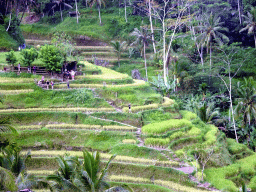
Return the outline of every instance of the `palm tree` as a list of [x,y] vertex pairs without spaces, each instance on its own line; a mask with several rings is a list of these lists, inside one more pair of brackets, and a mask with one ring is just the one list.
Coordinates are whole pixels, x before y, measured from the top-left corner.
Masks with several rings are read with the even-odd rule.
[[92,154],[87,151],[83,151],[83,160],[79,161],[77,157],[69,156],[71,157],[58,157],[57,159],[59,166],[59,168],[55,175],[51,175],[47,176],[46,180],[52,182],[48,184],[52,191],[81,192],[87,191],[92,192],[103,192],[101,191],[109,192],[113,192],[117,189],[121,192],[128,192],[121,187],[115,187],[109,188],[109,185],[105,182],[105,178],[108,170],[108,168],[111,162],[115,157],[115,155],[111,156],[111,157],[105,167],[101,170],[100,163],[101,163],[100,158],[99,152],[95,152]]
[[119,41],[111,41],[110,44],[114,49],[115,53],[116,52],[118,59],[118,65],[120,68],[120,60],[121,54],[123,51],[126,44],[126,41],[121,42]]
[[15,177],[10,170],[4,168],[0,166],[0,191],[17,191],[18,189],[18,188],[15,183]]
[[205,101],[201,106],[199,106],[197,110],[197,114],[201,120],[205,122],[206,123],[213,123],[211,122],[213,118],[219,115],[219,113],[218,109],[214,109],[214,103],[209,103],[208,105]]
[[56,158],[56,159],[59,165],[59,168],[55,175],[50,175],[46,177],[47,182],[48,181],[53,181],[47,185],[51,188],[57,191],[79,191],[79,189],[73,184],[75,172],[77,166],[79,166],[78,159],[77,157],[69,156],[62,157],[60,156]]
[[91,0],[90,3],[91,8],[95,3],[99,13],[100,26],[102,24],[101,20],[100,9],[102,4],[105,6],[106,3],[105,0]]
[[5,118],[1,118],[0,121],[0,134],[2,132],[6,132],[10,131],[15,134],[17,134],[17,132],[15,128],[10,125],[9,119]]
[[101,171],[100,164],[100,155],[98,151],[92,154],[87,151],[83,151],[83,162],[81,166],[80,170],[78,170],[76,178],[77,178],[75,182],[78,187],[79,185],[80,190],[82,191],[99,192],[103,190],[103,189],[107,189],[110,187],[109,186],[104,180],[106,176],[109,166],[111,162],[115,157],[117,155],[112,155],[104,168]]
[[242,28],[239,32],[241,33],[242,32],[248,30],[248,34],[252,34],[254,35],[255,47],[256,49],[256,34],[255,36],[256,28],[256,9],[253,7],[251,7],[251,11],[247,13],[248,16],[243,15],[244,19],[245,17],[244,24],[246,24],[246,27]]
[[224,22],[220,22],[220,17],[214,16],[211,12],[210,16],[203,16],[202,20],[203,24],[203,25],[195,27],[200,31],[202,31],[202,33],[197,37],[197,41],[199,41],[200,45],[208,47],[207,48],[207,54],[209,50],[210,52],[210,70],[211,68],[211,62],[212,44],[213,40],[221,46],[225,42],[229,42],[229,38],[224,34],[219,31],[228,31],[228,28],[220,26],[224,24]]
[[30,151],[24,156],[22,156],[20,155],[21,149],[18,147],[14,145],[8,145],[10,146],[6,147],[2,150],[2,155],[0,158],[0,166],[9,170],[17,177],[20,173],[26,169],[25,163],[27,159],[31,157],[30,152]]
[[143,48],[144,58],[145,64],[146,80],[148,81],[147,69],[146,56],[145,49],[148,44],[148,40],[149,41],[151,37],[146,28],[142,28],[141,26],[141,32],[139,29],[135,28],[133,32],[129,35],[137,37],[136,38],[136,40],[130,45],[137,44],[143,44]]
[[241,86],[239,81],[238,84],[237,92],[239,96],[238,101],[238,103],[235,109],[236,118],[237,116],[238,118],[240,114],[241,115],[243,116],[243,125],[245,126],[246,124],[251,125],[252,123],[256,123],[256,90],[253,84],[253,79],[252,77],[248,78],[249,79],[244,78],[245,84]]

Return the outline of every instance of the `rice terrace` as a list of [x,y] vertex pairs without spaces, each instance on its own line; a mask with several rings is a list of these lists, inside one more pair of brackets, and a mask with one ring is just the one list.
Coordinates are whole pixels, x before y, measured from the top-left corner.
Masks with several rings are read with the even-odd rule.
[[233,192],[256,192],[256,38],[256,14],[255,1],[194,0],[190,1],[182,0],[111,1],[103,0],[92,1],[80,0],[0,0],[0,191],[9,192],[104,192],[203,192],[210,191]]

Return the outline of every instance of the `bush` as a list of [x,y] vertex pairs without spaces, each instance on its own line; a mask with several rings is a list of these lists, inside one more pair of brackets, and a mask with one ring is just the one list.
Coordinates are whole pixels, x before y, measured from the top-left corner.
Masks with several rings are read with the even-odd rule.
[[61,55],[60,51],[56,46],[52,45],[45,45],[41,47],[40,53],[40,57],[45,64],[46,69],[53,72],[57,72],[61,71],[62,65],[62,63],[61,65],[63,59]]

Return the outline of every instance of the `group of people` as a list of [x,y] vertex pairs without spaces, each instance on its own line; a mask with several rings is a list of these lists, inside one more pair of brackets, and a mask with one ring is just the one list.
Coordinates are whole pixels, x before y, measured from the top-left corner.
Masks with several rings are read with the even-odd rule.
[[43,78],[39,81],[38,82],[38,86],[40,86],[46,83],[46,87],[48,90],[49,88],[50,83],[51,85],[52,91],[54,88],[54,82],[53,81],[49,82],[48,78],[46,82],[45,81],[44,76],[41,77]]
[[71,75],[72,80],[74,80],[75,74],[76,72],[73,70],[72,70],[69,72],[68,70],[64,72],[63,75],[63,81],[65,77],[66,78],[69,79]]

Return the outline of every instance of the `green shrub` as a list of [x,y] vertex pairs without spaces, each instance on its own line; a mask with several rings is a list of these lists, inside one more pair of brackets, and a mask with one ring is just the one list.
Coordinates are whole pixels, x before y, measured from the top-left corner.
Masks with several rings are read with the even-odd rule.
[[159,134],[164,133],[170,130],[177,129],[179,129],[186,126],[191,127],[192,127],[192,123],[190,121],[183,119],[171,119],[173,120],[163,121],[158,123],[154,123],[146,125],[142,127],[142,132],[148,134]]

